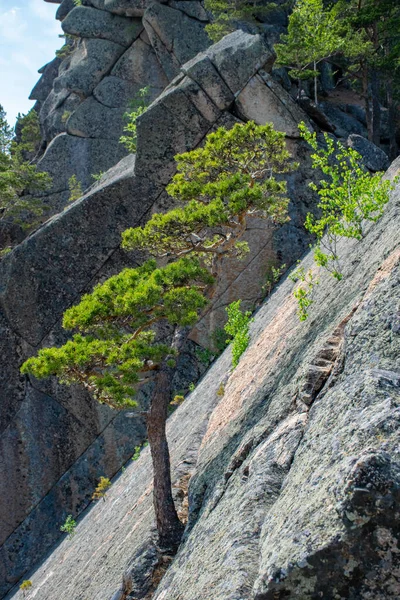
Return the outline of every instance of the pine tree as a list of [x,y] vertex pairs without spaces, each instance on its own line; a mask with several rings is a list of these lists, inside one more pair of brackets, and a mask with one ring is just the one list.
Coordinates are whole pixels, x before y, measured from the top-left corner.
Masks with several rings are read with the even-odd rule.
[[[242,255],[246,248],[240,240],[249,215],[257,214],[281,223],[287,220],[286,183],[275,177],[294,168],[285,146],[285,134],[276,132],[271,125],[258,126],[251,122],[228,131],[222,128],[208,136],[204,147],[177,157],[178,171],[168,189],[169,193],[181,202],[181,206],[165,214],[155,214],[145,226],[128,230],[124,235],[124,247],[148,249],[153,255],[166,257],[167,265],[158,268],[153,258],[135,269],[127,269],[98,286],[77,305],[65,311],[63,327],[79,332],[61,348],[46,348],[24,363],[21,371],[39,377],[55,375],[65,384],[80,383],[100,401],[117,409],[136,406],[136,393],[141,386],[152,380],[154,385],[150,408],[146,416],[148,436],[154,471],[154,508],[161,547],[175,550],[179,544],[183,527],[178,518],[172,496],[169,452],[166,434],[167,407],[172,397],[171,385],[175,359],[187,338],[187,328],[194,324],[212,295],[217,263],[225,255]],[[171,344],[161,343],[157,336],[157,325],[167,323],[174,328]]]
[[[38,138],[38,127],[37,114],[33,110],[24,117],[19,116],[20,128],[19,142],[15,140],[13,132],[6,120],[6,115],[0,104],[0,228],[4,228],[11,223],[18,223],[27,229],[31,228],[36,224],[38,215],[42,213],[42,205],[39,199],[34,197],[35,194],[44,190],[49,186],[51,180],[48,174],[37,170],[36,165],[26,158],[35,154]],[[0,249],[0,253],[6,251],[7,248]]]

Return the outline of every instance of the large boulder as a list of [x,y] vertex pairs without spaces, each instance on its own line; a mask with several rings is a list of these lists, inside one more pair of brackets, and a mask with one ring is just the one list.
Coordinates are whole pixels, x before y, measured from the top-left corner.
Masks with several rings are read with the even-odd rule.
[[[154,0],[89,0],[94,7],[116,14],[130,17],[141,17],[148,6],[153,3]],[[168,0],[155,0],[163,3]]]
[[62,29],[67,34],[84,38],[98,38],[108,40],[126,46],[131,45],[135,39],[139,36],[143,28],[141,19],[130,19],[113,15],[105,11],[83,6],[77,6],[66,16],[62,23]]
[[347,145],[357,151],[363,157],[363,161],[366,167],[373,172],[384,171],[389,167],[389,159],[385,152],[367,139],[357,134],[351,134],[346,141]]
[[[147,9],[143,18],[143,23],[152,45],[167,77],[171,81],[179,72],[179,67],[211,44],[204,27],[204,23],[190,17],[181,11],[158,3],[153,3]],[[184,30],[186,35],[181,35]]]
[[82,39],[79,43],[77,48],[72,54],[64,63],[66,63],[64,70],[54,81],[54,91],[58,93],[64,90],[76,93],[85,97],[89,96],[92,92],[94,88],[109,71],[124,51],[124,46],[118,43],[101,39]]
[[272,123],[277,130],[285,133],[287,137],[296,138],[300,137],[298,126],[299,122],[308,122],[307,116],[287,92],[278,84],[274,80],[268,73],[263,71],[252,77],[236,99],[235,105],[239,116],[246,120],[252,120],[259,124]]
[[94,182],[91,176],[107,170],[117,163],[127,152],[117,139],[109,139],[105,148],[104,140],[98,139],[83,138],[63,133],[56,137],[49,145],[45,154],[38,164],[38,168],[49,173],[52,178],[52,186],[48,193],[60,192],[68,189],[68,182],[71,175],[75,175],[81,184],[83,191]]
[[89,97],[75,110],[66,123],[66,129],[68,134],[81,137],[90,138],[119,140],[122,134],[125,123],[123,117],[127,106],[122,106],[118,108],[110,108],[97,101],[94,97]]

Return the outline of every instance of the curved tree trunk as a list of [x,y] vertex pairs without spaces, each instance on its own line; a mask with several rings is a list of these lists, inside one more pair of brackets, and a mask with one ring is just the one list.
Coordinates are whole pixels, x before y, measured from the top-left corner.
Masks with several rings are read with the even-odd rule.
[[156,377],[156,386],[151,401],[150,411],[147,416],[147,430],[153,466],[153,476],[154,480],[153,499],[160,546],[162,550],[176,551],[179,545],[184,528],[177,515],[172,495],[170,464],[170,459],[166,431],[167,410],[171,391],[171,370],[166,365],[162,365]]

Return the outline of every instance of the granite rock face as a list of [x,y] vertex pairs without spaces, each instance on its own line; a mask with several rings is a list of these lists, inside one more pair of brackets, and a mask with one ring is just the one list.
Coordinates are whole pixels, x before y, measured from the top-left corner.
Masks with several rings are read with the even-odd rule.
[[[171,443],[174,487],[178,492],[184,478],[189,478],[189,519],[182,546],[154,593],[154,600],[236,600],[311,599],[393,600],[399,596],[400,475],[399,418],[400,388],[400,284],[400,251],[398,233],[400,222],[400,189],[398,185],[380,222],[368,226],[363,241],[341,240],[338,249],[345,277],[339,283],[322,271],[307,322],[299,322],[291,279],[285,279],[255,316],[249,346],[235,371],[230,370],[230,349],[217,360],[193,392],[169,420],[168,435]],[[41,566],[29,576],[41,600],[52,600],[62,588],[65,597],[116,600],[145,597],[152,566],[155,562],[152,538],[154,531],[148,451],[114,482],[106,500],[84,515],[72,540],[64,540]],[[316,269],[310,254],[301,262],[304,269]],[[392,178],[400,172],[399,160],[388,173]],[[217,393],[223,383],[224,395]]]
[[[2,329],[1,343],[7,369],[1,378],[4,427],[0,445],[5,455],[3,481],[11,481],[3,491],[0,517],[4,523],[2,594],[22,577],[59,537],[59,527],[66,514],[78,514],[88,504],[96,479],[101,475],[112,476],[127,459],[144,436],[143,422],[100,408],[78,390],[67,391],[54,382],[45,384],[20,377],[18,369],[20,364],[40,347],[62,342],[67,338],[60,325],[62,313],[96,282],[142,259],[134,255],[127,256],[119,248],[121,232],[129,226],[141,223],[156,209],[165,205],[164,187],[175,171],[174,155],[200,144],[207,133],[221,124],[230,125],[238,120],[228,109],[235,110],[234,99],[260,69],[270,69],[272,53],[260,37],[236,32],[221,44],[185,65],[180,74],[153,103],[138,122],[138,153],[124,158],[104,175],[81,199],[47,221],[42,227],[13,250],[0,264],[0,306]],[[53,175],[52,201],[60,208],[66,200],[69,174],[74,171],[85,187],[90,185],[89,173],[107,169],[107,164],[122,148],[103,125],[112,123],[111,116],[122,108],[106,106],[90,96],[69,116],[66,125],[70,133],[61,133],[52,140],[40,162],[41,167]],[[306,201],[298,197],[298,189],[293,196],[293,223],[286,232],[274,231],[262,249],[256,244],[258,225],[249,234],[254,242],[249,261],[254,263],[240,286],[234,273],[222,284],[225,295],[238,291],[250,303],[254,302],[258,283],[253,281],[256,264],[259,271],[280,252],[292,262],[303,250],[307,240],[299,225],[306,208]],[[188,353],[179,371],[187,385],[199,377],[198,367]],[[200,329],[191,336],[196,341],[206,341],[217,314],[213,307]],[[221,78],[217,66],[223,64],[227,73],[228,57],[244,66],[234,76]],[[46,423],[47,436],[41,436],[41,423]],[[224,298],[217,307],[222,315]],[[108,44],[114,43],[104,40],[86,40]],[[300,145],[295,151],[307,153]],[[42,443],[34,450],[35,439]],[[51,440],[60,438],[53,448]],[[115,97],[109,104],[119,104]],[[108,80],[114,81],[115,75],[109,75]],[[15,443],[18,451],[12,452]]]
[[[124,127],[124,113],[142,88],[149,87],[148,101],[153,101],[176,75],[182,65],[208,46],[210,42],[204,28],[208,18],[199,0],[171,2],[169,6],[147,0],[91,0],[77,6],[70,0],[62,0],[56,16],[62,23],[62,28],[68,36],[64,54],[44,67],[40,80],[31,93],[31,98],[36,99],[43,137],[42,146],[46,151],[39,168],[46,168],[51,161],[54,184],[45,203],[48,209],[46,216],[56,213],[60,208],[59,202],[53,203],[54,190],[66,189],[65,183],[72,175],[76,176],[84,190],[92,183],[92,175],[113,167],[128,151],[118,143]],[[82,146],[80,152],[86,152],[77,137],[96,141],[96,152],[89,150],[90,158],[83,161],[78,169],[74,161],[70,162],[70,147]],[[58,170],[51,142],[55,142],[60,160]],[[58,136],[67,134],[71,140],[58,141]]]

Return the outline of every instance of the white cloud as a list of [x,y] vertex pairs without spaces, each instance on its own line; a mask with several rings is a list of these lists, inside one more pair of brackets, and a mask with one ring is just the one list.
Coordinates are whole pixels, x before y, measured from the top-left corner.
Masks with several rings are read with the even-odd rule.
[[20,42],[24,40],[25,35],[28,25],[24,18],[24,14],[19,7],[14,7],[0,14],[0,37],[2,41],[15,42]]

